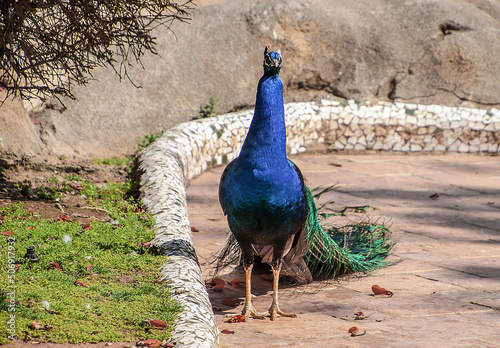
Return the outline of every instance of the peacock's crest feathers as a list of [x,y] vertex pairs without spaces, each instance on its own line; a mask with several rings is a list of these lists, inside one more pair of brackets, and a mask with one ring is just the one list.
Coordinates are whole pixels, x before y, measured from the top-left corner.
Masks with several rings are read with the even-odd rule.
[[280,49],[276,52],[270,52],[267,46],[266,47],[264,53],[264,60],[263,65],[265,74],[274,75],[278,75],[280,71],[282,62],[282,57]]

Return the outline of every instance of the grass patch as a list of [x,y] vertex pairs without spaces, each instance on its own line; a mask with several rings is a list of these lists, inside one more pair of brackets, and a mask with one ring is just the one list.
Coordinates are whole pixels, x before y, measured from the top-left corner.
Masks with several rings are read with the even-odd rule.
[[94,158],[92,160],[92,164],[97,165],[108,165],[125,166],[129,165],[132,160],[132,158],[127,156],[122,156],[124,157],[112,157],[104,159],[100,159]]
[[142,151],[144,149],[153,143],[153,142],[164,134],[163,130],[162,132],[157,133],[153,134],[145,135],[144,138],[139,138],[138,146],[137,151],[138,152]]
[[[176,317],[181,310],[180,305],[170,299],[170,290],[166,285],[155,281],[160,274],[158,268],[166,262],[166,256],[156,255],[148,242],[154,238],[154,219],[142,209],[138,203],[125,195],[134,184],[128,181],[124,183],[109,182],[100,187],[84,181],[82,193],[86,195],[90,205],[105,209],[109,214],[109,222],[93,221],[84,224],[74,221],[41,219],[35,213],[24,210],[22,203],[11,204],[0,208],[0,241],[1,267],[3,275],[0,280],[0,344],[7,342],[10,315],[15,314],[16,338],[47,342],[73,342],[128,341],[147,338],[158,339],[168,339]],[[26,249],[32,245],[40,259],[40,263],[29,263],[24,258]],[[167,330],[158,330],[151,327],[150,319],[158,319],[168,323]],[[77,280],[87,286],[75,284]],[[16,268],[16,272],[9,271]]]
[[216,99],[213,97],[211,97],[208,104],[202,105],[200,106],[200,110],[199,112],[194,119],[201,119],[215,116],[217,115],[216,108]]

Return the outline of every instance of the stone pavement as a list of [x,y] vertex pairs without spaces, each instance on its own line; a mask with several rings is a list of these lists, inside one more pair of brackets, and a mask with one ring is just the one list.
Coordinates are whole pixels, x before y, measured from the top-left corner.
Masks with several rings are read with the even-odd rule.
[[[297,313],[297,318],[279,318],[275,321],[250,319],[247,323],[226,323],[227,317],[238,314],[243,306],[231,307],[222,304],[222,298],[244,299],[244,289],[226,285],[222,292],[209,292],[220,330],[228,329],[235,334],[220,334],[220,347],[496,347],[500,347],[500,158],[465,154],[416,155],[378,154],[307,154],[290,157],[301,169],[310,187],[337,184],[340,188],[322,197],[322,201],[333,200],[332,209],[339,210],[347,206],[369,205],[378,208],[365,214],[351,212],[344,220],[379,219],[390,225],[391,239],[397,242],[390,260],[401,260],[396,265],[380,270],[368,277],[337,281],[317,281],[306,286],[295,286],[284,281],[280,283],[280,305],[286,311]],[[223,246],[228,232],[227,224],[218,203],[218,184],[223,167],[210,170],[193,180],[186,191],[191,225],[200,231],[193,233],[193,240],[207,281],[212,278],[211,255]],[[254,306],[261,311],[266,311],[271,302],[271,282],[262,279],[261,274],[268,271],[254,267]],[[395,293],[392,297],[372,295],[371,287],[375,283]],[[220,275],[224,280],[243,279],[241,270],[235,267]],[[351,337],[347,330],[355,325],[366,335]],[[366,316],[365,320],[355,320],[355,313],[361,311]]]

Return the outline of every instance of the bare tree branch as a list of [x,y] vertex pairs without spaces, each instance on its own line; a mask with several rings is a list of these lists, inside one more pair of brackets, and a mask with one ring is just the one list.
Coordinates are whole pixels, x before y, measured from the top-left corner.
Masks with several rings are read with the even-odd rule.
[[130,80],[126,68],[133,63],[141,65],[141,58],[146,51],[157,55],[154,38],[151,31],[161,24],[169,28],[174,21],[186,22],[191,19],[189,11],[194,8],[191,0],[172,1],[168,0],[1,0],[0,5],[0,88],[7,89],[7,96],[18,96],[23,99],[38,98],[43,100],[52,97],[66,96],[75,99],[70,88],[74,85],[86,85],[91,77],[91,70],[99,66],[113,68],[120,79],[126,77]]

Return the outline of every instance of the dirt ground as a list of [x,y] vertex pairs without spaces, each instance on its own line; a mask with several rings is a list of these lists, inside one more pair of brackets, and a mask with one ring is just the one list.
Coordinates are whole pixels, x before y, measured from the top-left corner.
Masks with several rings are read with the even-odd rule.
[[[17,202],[23,202],[25,209],[35,211],[41,218],[56,219],[62,214],[66,215],[72,220],[84,222],[95,220],[101,221],[107,217],[107,213],[88,206],[85,198],[79,194],[82,181],[89,181],[97,184],[111,181],[122,182],[129,177],[125,166],[103,165],[95,165],[88,161],[73,163],[61,161],[55,164],[45,164],[33,163],[23,166],[11,167],[0,171],[0,207]],[[49,187],[60,187],[65,181],[71,186],[72,190],[68,192],[62,193],[62,197],[59,202],[39,198],[34,191],[40,186]],[[23,186],[31,186],[31,192],[23,191]],[[81,181],[68,180],[71,176],[77,176]]]

